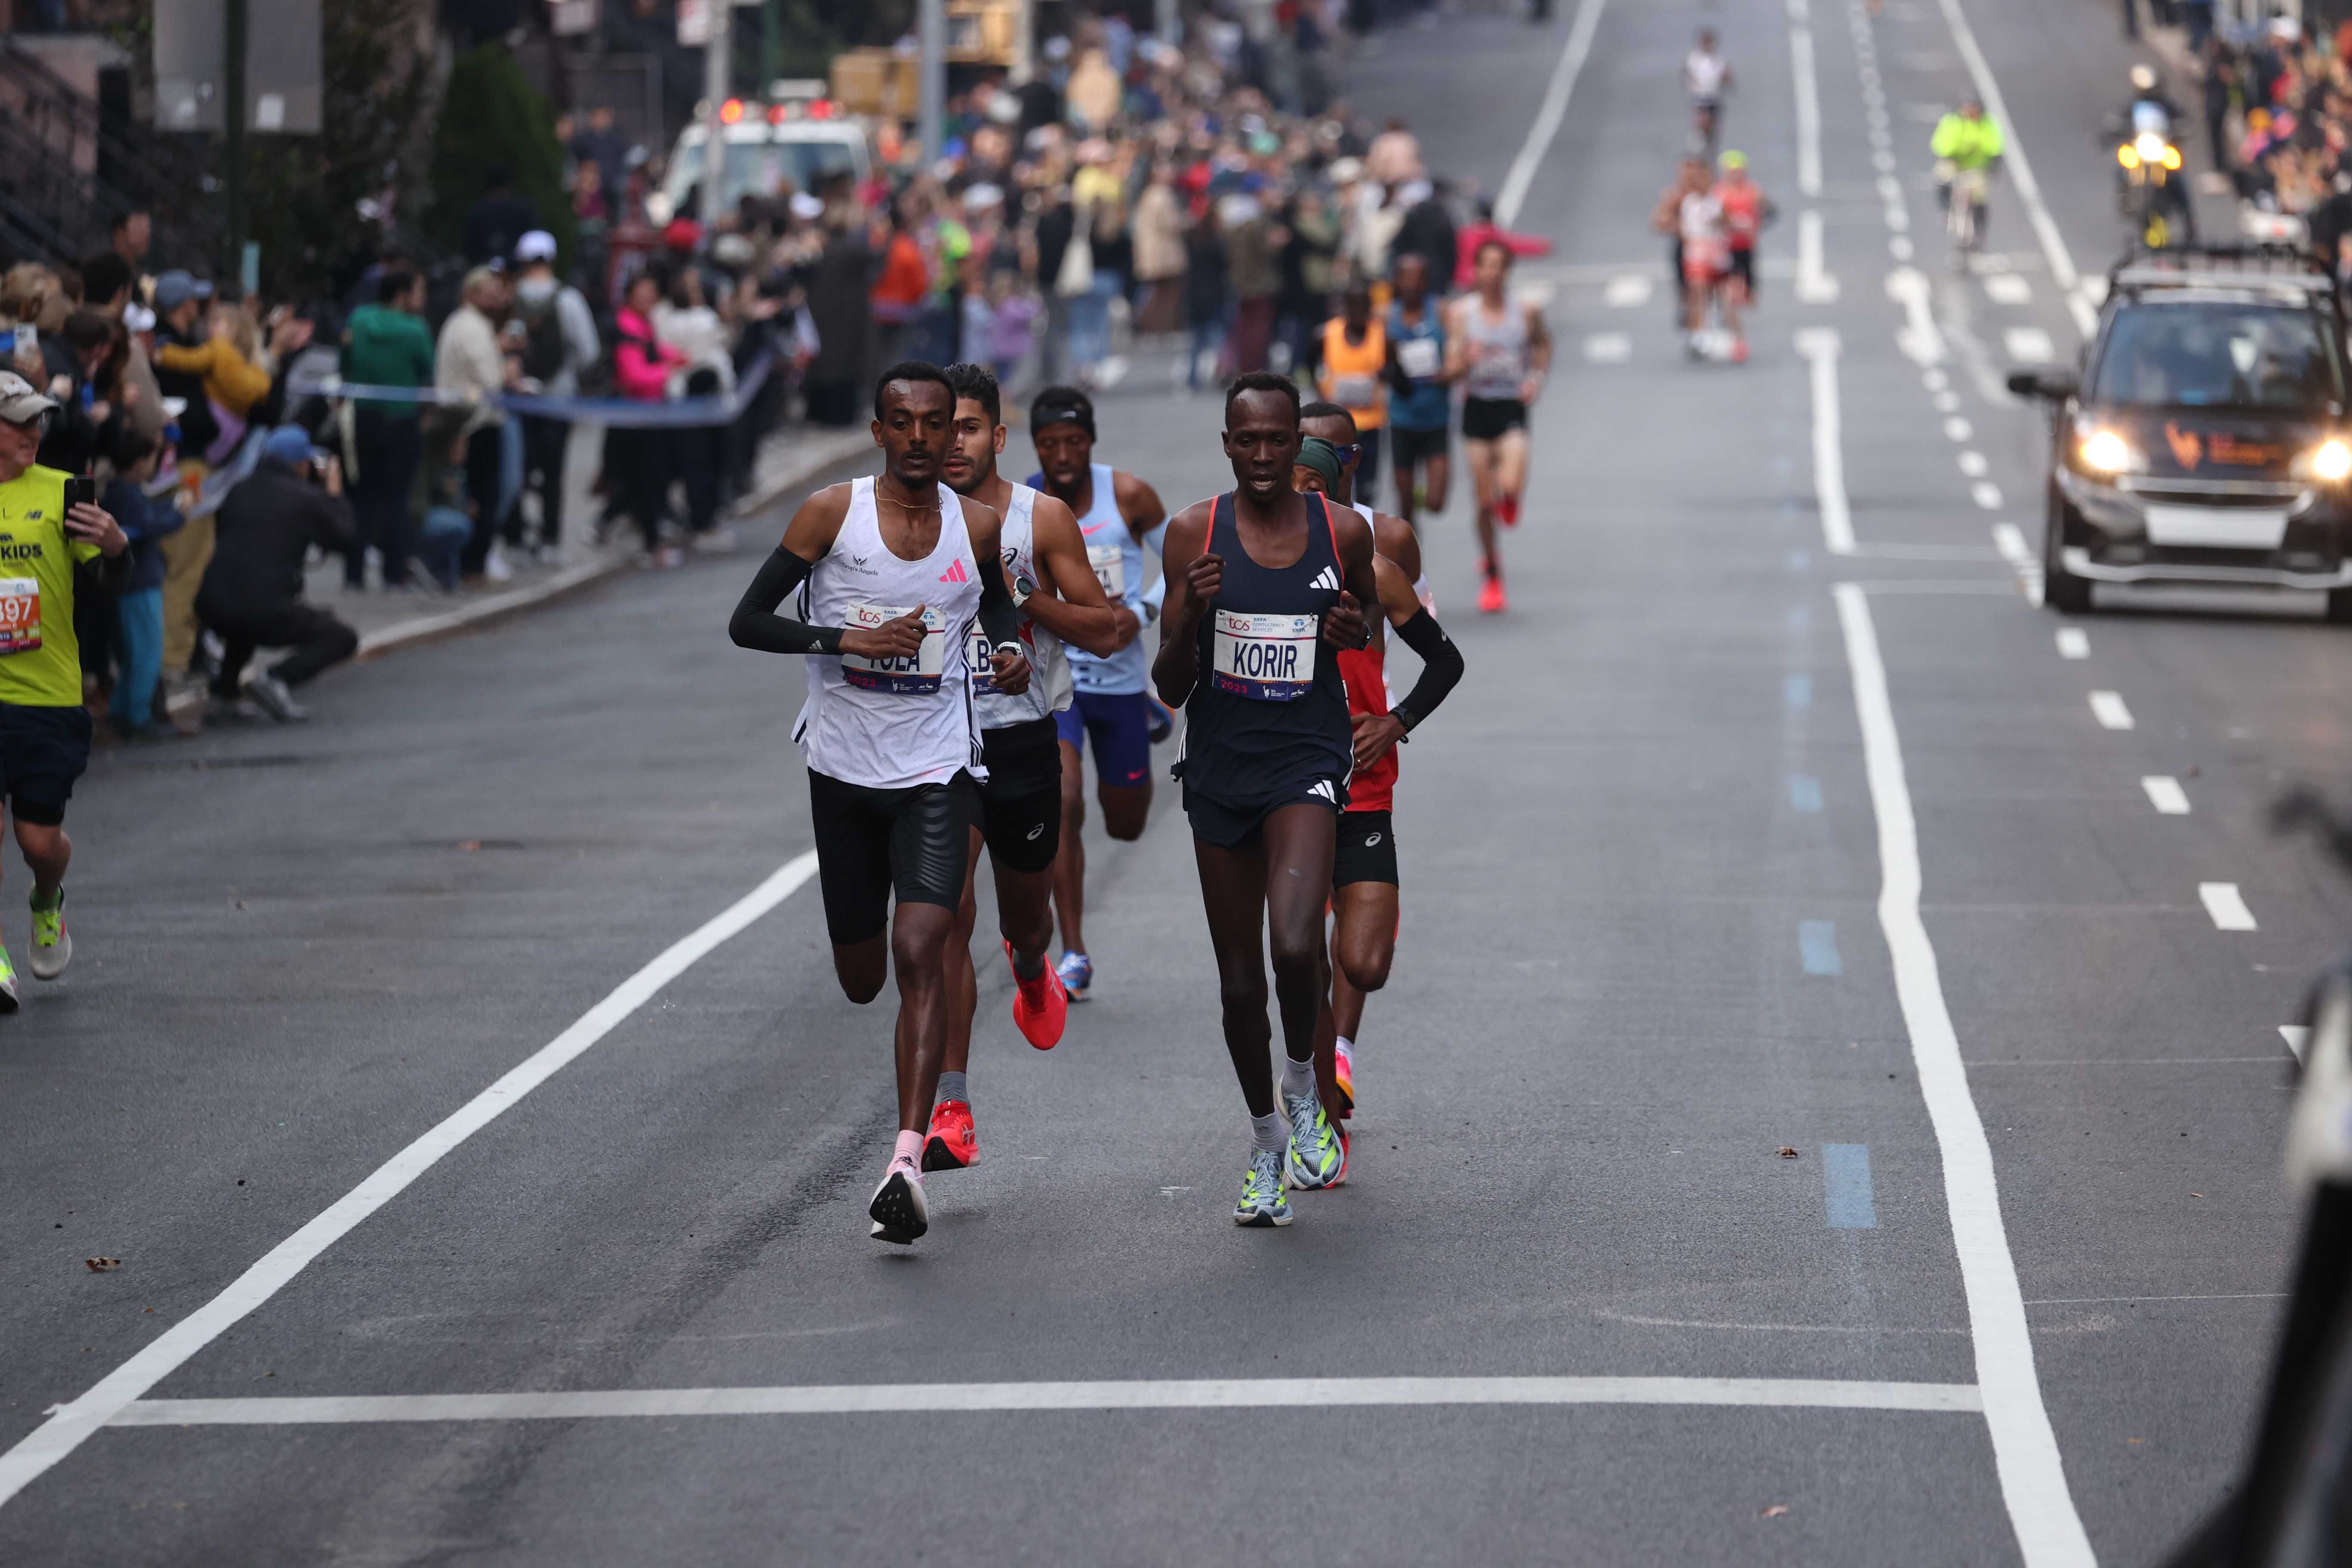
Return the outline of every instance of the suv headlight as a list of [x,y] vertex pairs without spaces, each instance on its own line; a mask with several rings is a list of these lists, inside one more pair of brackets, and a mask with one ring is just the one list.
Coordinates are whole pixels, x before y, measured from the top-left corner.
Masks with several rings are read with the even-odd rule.
[[2077,460],[2083,468],[2095,474],[2110,477],[2144,470],[2146,467],[2145,458],[2116,431],[2104,427],[2094,427],[2079,434],[2075,450]]
[[2341,438],[2330,437],[2301,457],[2294,466],[2310,478],[2330,484],[2341,483],[2352,477],[2352,447]]

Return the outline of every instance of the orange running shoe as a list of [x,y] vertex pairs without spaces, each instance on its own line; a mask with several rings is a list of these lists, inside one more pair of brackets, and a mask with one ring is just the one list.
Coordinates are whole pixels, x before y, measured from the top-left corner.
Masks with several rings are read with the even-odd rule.
[[1520,498],[1515,494],[1505,494],[1496,499],[1495,510],[1498,519],[1507,529],[1516,528],[1519,521]]
[[1336,1042],[1335,1047],[1335,1080],[1339,1095],[1339,1113],[1343,1120],[1351,1118],[1355,1103],[1352,1078],[1352,1052],[1347,1042]]
[[1501,579],[1497,576],[1489,575],[1485,580],[1479,594],[1477,607],[1482,614],[1499,614],[1507,610],[1507,599]]
[[[1060,1041],[1066,1025],[1068,998],[1058,974],[1051,964],[1042,964],[1040,973],[1033,979],[1023,979],[1015,969],[1016,992],[1013,1010],[1015,1024],[1025,1039],[1039,1050],[1050,1050]],[[1013,960],[1010,942],[1003,943],[1009,965]]]
[[976,1164],[979,1160],[975,1128],[971,1107],[967,1101],[952,1100],[940,1102],[932,1109],[922,1155],[921,1169],[925,1172],[961,1169]]

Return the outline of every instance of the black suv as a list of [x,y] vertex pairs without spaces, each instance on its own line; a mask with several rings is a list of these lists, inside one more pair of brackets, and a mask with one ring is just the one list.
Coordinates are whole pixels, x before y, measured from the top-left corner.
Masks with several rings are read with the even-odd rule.
[[2347,425],[2344,319],[2333,278],[2307,254],[2284,247],[2214,246],[2135,252],[2110,271],[2106,300],[2082,373],[2018,372],[2007,378],[2011,391],[2051,405],[2053,448],[2043,550],[2044,605],[2063,613],[2089,611],[2094,583],[2202,584],[2326,591],[2329,618],[2352,622],[2352,425]]

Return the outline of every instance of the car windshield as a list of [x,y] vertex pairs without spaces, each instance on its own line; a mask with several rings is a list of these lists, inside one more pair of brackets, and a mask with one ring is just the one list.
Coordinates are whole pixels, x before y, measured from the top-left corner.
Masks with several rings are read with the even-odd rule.
[[[856,171],[854,147],[845,140],[825,139],[729,143],[721,178],[720,205],[730,208],[746,194],[768,198],[788,192],[808,192],[827,176]],[[679,147],[667,183],[668,195],[683,207],[687,195],[701,177],[703,146],[690,143]]]
[[2318,314],[2283,307],[2216,302],[2142,305],[2117,315],[2100,359],[2092,400],[2105,404],[2315,412],[2342,399],[2339,371]]

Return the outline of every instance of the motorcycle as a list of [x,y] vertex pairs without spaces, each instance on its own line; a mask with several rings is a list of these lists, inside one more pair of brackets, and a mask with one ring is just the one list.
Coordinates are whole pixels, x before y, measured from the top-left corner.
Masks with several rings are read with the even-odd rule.
[[2182,153],[2171,135],[2170,117],[2160,105],[2142,100],[2131,107],[2128,132],[2116,146],[2118,206],[2139,243],[2151,249],[2195,242],[2193,216],[2184,174]]

